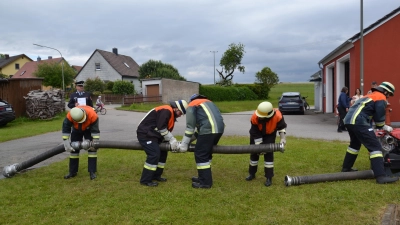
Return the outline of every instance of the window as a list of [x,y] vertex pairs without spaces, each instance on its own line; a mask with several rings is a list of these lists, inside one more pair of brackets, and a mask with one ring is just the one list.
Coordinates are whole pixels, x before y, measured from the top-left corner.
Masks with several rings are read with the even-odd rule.
[[18,63],[15,64],[15,69],[19,70],[18,69],[20,68]]
[[100,63],[95,63],[95,69],[97,70],[101,70],[100,65]]
[[23,71],[20,75],[21,76],[27,71]]
[[128,64],[124,62],[125,66],[129,68],[130,68]]

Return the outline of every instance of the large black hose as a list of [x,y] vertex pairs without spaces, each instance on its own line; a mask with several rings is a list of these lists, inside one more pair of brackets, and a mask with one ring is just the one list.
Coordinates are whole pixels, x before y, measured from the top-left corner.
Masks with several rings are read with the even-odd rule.
[[324,174],[320,174],[307,176],[303,176],[291,177],[287,175],[285,177],[285,185],[288,186],[295,185],[308,184],[321,182],[332,181],[347,180],[366,179],[370,179],[374,178],[374,174],[372,170],[366,170],[366,171],[344,172],[334,173]]
[[[261,145],[256,145],[234,146],[213,146],[213,153],[228,154],[257,153],[261,153],[279,151],[284,152],[284,146],[281,144],[265,144]],[[51,157],[61,153],[65,151],[65,150],[63,145],[59,145],[54,148],[26,161],[7,166],[3,168],[3,176],[9,178],[13,176],[18,172],[28,168]],[[93,142],[79,143],[76,145],[81,149],[83,144],[86,147],[82,149],[88,149],[88,147],[93,145],[93,147],[98,148],[113,148],[118,149],[139,150],[143,150],[143,148],[138,141],[125,142],[119,141],[100,141],[97,143],[93,144]],[[163,151],[171,151],[169,143],[165,142],[160,144],[160,149]],[[195,147],[194,145],[189,145],[188,152],[193,152]]]

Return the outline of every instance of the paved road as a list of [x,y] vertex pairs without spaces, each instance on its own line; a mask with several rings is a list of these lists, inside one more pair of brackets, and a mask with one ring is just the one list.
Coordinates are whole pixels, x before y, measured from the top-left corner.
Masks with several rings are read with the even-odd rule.
[[[336,132],[336,119],[333,114],[318,114],[308,110],[305,115],[284,115],[286,121],[288,125],[287,134],[291,136],[319,139],[348,141],[349,139],[347,132],[339,133]],[[51,149],[62,143],[61,136],[61,131],[31,137],[0,143],[0,171],[2,171],[3,167],[11,164],[23,162]],[[108,110],[106,115],[99,115],[100,119],[101,140],[118,141],[126,141],[137,140],[135,131],[138,124],[145,114],[145,113],[116,110],[114,107],[119,105],[107,105]],[[224,120],[226,127],[224,135],[232,135],[247,136],[249,128],[249,121],[253,111],[246,112],[223,114]],[[44,166],[56,161],[59,161],[68,157],[70,153],[62,153],[35,165],[34,168]],[[174,132],[175,135],[183,135],[185,126],[185,117],[180,117],[175,125]]]

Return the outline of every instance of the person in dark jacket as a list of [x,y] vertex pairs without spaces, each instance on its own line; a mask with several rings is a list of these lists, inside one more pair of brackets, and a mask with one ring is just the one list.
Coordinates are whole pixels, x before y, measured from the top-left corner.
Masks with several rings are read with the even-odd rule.
[[[62,137],[64,141],[64,147],[67,152],[70,152],[69,167],[69,174],[63,177],[67,179],[74,177],[77,175],[79,164],[79,156],[80,150],[75,150],[72,148],[68,139],[71,135],[71,142],[82,142],[84,138],[91,141],[98,141],[100,137],[99,120],[96,112],[94,112],[93,108],[88,106],[83,105],[75,107],[69,111],[63,123],[62,128]],[[92,180],[96,178],[97,166],[97,149],[91,147],[88,151],[88,171],[90,175],[90,179]]]
[[70,95],[70,99],[68,103],[68,107],[71,109],[79,105],[86,105],[92,107],[93,107],[93,103],[91,98],[90,93],[84,91],[84,81],[77,81],[79,82],[75,82],[76,88],[77,91],[75,92]]
[[348,91],[348,89],[347,87],[343,87],[339,96],[338,101],[338,110],[340,119],[339,122],[337,130],[337,132],[347,131],[344,125],[343,120],[346,115],[350,105],[351,98],[347,95]]
[[158,186],[158,183],[153,181],[167,182],[166,178],[161,177],[164,169],[168,154],[168,151],[160,151],[159,144],[163,141],[168,141],[173,152],[178,148],[178,142],[171,132],[172,132],[177,118],[186,114],[186,108],[189,106],[185,100],[179,100],[177,101],[171,101],[169,105],[164,105],[154,108],[148,112],[138,125],[137,131],[137,137],[147,156],[143,169],[140,184],[151,187]]
[[[263,102],[258,105],[257,110],[253,114],[250,120],[251,126],[249,131],[250,135],[250,144],[256,144],[254,145],[274,143],[278,132],[280,136],[280,143],[286,144],[286,130],[287,125],[282,114],[278,109],[274,109],[270,102]],[[264,153],[264,172],[266,179],[264,185],[268,187],[268,186],[272,185],[272,178],[274,175],[274,152]],[[250,155],[249,175],[245,178],[248,182],[254,179],[258,168],[258,161],[260,156],[257,152]]]
[[197,138],[194,154],[198,173],[198,177],[192,177],[192,188],[211,188],[213,182],[211,169],[212,151],[214,145],[217,145],[224,131],[225,124],[224,123],[223,118],[217,106],[205,96],[197,94],[191,96],[186,115],[186,129],[182,141],[178,147],[178,152],[186,152],[190,142]]
[[385,124],[385,120],[387,100],[389,97],[394,95],[395,88],[390,82],[383,82],[378,86],[372,89],[372,93],[362,97],[351,106],[344,120],[345,125],[348,130],[350,141],[342,166],[342,172],[351,172],[357,170],[352,168],[361,148],[363,144],[369,153],[370,163],[378,184],[392,183],[398,180],[398,177],[392,177],[386,176],[384,168],[384,162],[381,144],[377,138],[374,130],[370,125],[371,118],[374,119],[375,123],[377,129],[382,129],[389,133],[393,131],[393,128]]

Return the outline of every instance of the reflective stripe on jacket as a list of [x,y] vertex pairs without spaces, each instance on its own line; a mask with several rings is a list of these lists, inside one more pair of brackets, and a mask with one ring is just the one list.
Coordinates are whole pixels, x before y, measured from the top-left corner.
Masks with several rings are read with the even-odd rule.
[[163,140],[163,136],[159,133],[165,130],[172,132],[175,122],[175,116],[172,107],[169,105],[162,105],[150,110],[140,122],[137,129],[137,139],[151,140],[160,142]]
[[194,134],[196,128],[199,135],[209,134],[216,133],[223,133],[225,124],[224,124],[222,116],[217,106],[211,101],[207,99],[195,99],[189,103],[188,107],[186,111],[186,125],[185,136],[190,137]]
[[361,125],[370,126],[371,119],[373,119],[375,123],[376,127],[380,128],[385,124],[385,120],[386,108],[387,104],[386,97],[382,92],[375,91],[370,94],[365,95],[354,103],[350,108],[345,118],[344,119],[344,123],[347,124]]

